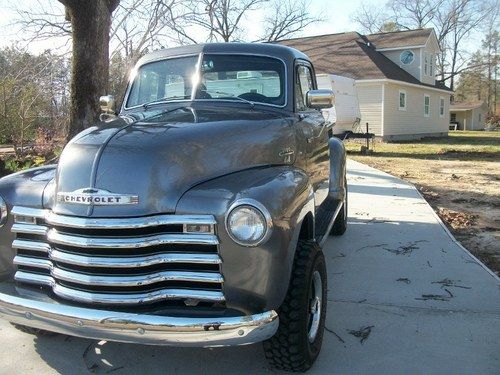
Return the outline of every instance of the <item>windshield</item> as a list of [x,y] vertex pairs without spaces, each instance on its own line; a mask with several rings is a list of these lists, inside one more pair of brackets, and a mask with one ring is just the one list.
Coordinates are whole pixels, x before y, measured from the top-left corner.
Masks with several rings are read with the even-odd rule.
[[200,67],[197,66],[198,56],[175,58],[153,62],[140,67],[132,84],[126,107],[131,107],[158,102],[183,99],[196,100],[235,100],[281,106],[285,105],[285,68],[283,62],[277,59],[267,57],[244,55],[212,55],[208,54],[203,56]]
[[198,56],[185,57],[158,61],[141,66],[134,79],[127,102],[127,107],[132,107],[162,99],[166,100],[190,98],[193,85],[192,79],[195,75]]

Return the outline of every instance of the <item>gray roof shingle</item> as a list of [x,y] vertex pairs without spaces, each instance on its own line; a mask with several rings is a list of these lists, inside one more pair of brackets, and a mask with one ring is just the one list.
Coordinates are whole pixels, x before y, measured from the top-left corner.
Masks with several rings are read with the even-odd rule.
[[[412,31],[376,34],[364,36],[356,32],[351,32],[290,39],[275,42],[298,49],[308,55],[315,67],[316,72],[341,75],[358,80],[365,79],[390,79],[430,87],[449,90],[444,84],[438,83],[431,85],[423,83],[389,59],[382,53],[375,50],[375,43],[385,46],[390,45],[383,41],[384,37],[394,43],[393,47],[406,45],[410,46],[423,45],[431,33],[433,29],[421,29]],[[402,44],[405,39],[407,44]]]
[[392,48],[404,47],[419,46],[423,46],[427,41],[433,30],[434,29],[429,28],[424,29],[420,29],[392,32],[371,34],[365,36],[369,41],[374,44],[377,49]]

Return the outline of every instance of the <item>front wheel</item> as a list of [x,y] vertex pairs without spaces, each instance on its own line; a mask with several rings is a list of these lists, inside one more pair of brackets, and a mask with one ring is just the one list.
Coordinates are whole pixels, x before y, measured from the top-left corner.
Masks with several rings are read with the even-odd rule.
[[278,330],[274,336],[264,342],[264,349],[267,360],[274,367],[282,370],[298,372],[307,371],[313,364],[321,349],[325,320],[327,301],[327,280],[325,259],[319,245],[313,241],[301,241],[298,244],[295,257],[290,285],[284,302],[278,312],[280,321]]

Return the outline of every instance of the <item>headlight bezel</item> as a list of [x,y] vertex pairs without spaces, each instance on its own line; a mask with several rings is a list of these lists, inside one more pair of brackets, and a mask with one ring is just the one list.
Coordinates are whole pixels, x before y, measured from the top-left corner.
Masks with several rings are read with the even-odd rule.
[[7,222],[8,216],[8,210],[7,205],[4,199],[0,196],[0,228],[4,226]]
[[[231,205],[228,209],[225,216],[225,227],[226,231],[231,239],[232,240],[239,245],[247,247],[255,247],[260,245],[267,241],[270,237],[272,233],[273,225],[271,214],[265,206],[259,202],[253,199],[249,198],[243,198],[235,201]],[[232,213],[237,209],[245,207],[249,207],[252,209],[257,211],[263,217],[264,221],[264,225],[265,231],[263,235],[259,240],[252,242],[247,242],[243,241],[236,237],[230,227],[229,220]]]

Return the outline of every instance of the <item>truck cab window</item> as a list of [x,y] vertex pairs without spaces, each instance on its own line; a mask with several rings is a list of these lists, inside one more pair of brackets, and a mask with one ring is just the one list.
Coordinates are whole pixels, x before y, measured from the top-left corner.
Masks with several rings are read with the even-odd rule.
[[309,67],[302,65],[297,66],[295,87],[296,107],[297,111],[302,111],[307,110],[306,99],[306,95],[308,91],[313,89],[313,84],[312,75],[311,71]]

